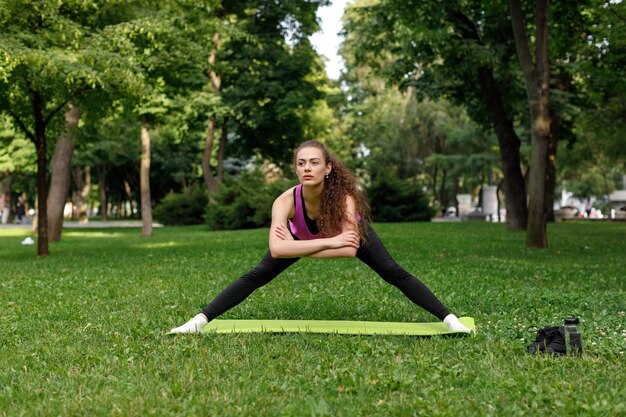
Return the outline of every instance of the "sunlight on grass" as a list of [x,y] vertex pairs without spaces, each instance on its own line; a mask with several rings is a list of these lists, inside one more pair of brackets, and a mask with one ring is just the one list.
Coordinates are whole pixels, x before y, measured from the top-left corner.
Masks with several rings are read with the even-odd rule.
[[4,228],[0,227],[0,239],[2,239],[6,237],[22,237],[31,236],[34,234],[29,230],[31,229]]
[[177,246],[181,246],[183,244],[182,242],[178,242],[168,241],[169,242],[153,243],[142,243],[137,245],[138,248],[147,249],[155,249],[168,248],[172,248]]
[[[130,235],[128,233],[118,232],[111,231],[110,229],[92,229],[80,230],[74,229],[72,230],[64,230],[63,235],[67,237],[74,237],[83,239],[98,238],[126,238]],[[141,234],[136,229],[132,229],[137,235]]]

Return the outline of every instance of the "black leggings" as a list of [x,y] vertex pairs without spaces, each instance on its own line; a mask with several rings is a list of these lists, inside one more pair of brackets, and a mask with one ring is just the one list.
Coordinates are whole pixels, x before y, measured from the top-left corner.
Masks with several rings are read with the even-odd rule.
[[[442,320],[450,313],[447,309],[425,285],[398,265],[393,259],[373,229],[368,224],[368,238],[357,251],[356,257],[370,267],[387,282],[397,287],[413,302]],[[202,312],[210,321],[239,304],[255,290],[268,283],[300,258],[273,258],[268,250],[265,256],[257,266],[224,289]]]

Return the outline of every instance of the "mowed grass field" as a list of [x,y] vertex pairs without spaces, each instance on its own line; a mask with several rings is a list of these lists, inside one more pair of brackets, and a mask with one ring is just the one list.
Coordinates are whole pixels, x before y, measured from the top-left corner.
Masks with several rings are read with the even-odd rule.
[[[508,232],[503,225],[481,223],[375,224],[375,228],[396,260],[425,283],[457,316],[474,316],[479,332],[473,337],[358,336],[295,334],[165,335],[169,329],[185,322],[232,281],[256,264],[267,248],[267,230],[211,232],[201,227],[161,228],[150,238],[142,238],[138,229],[65,230],[62,242],[51,245],[51,256],[38,260],[35,247],[19,245],[28,230],[0,229],[0,415],[5,416],[413,416],[514,416],[537,415],[584,416],[626,416],[626,223],[565,223],[549,225],[549,250],[525,249],[523,233]],[[223,318],[372,320],[381,321],[436,321],[355,259],[327,260],[302,259]],[[528,355],[525,348],[535,336],[526,329],[533,325],[559,325],[569,314],[579,316],[585,352],[582,358]]]

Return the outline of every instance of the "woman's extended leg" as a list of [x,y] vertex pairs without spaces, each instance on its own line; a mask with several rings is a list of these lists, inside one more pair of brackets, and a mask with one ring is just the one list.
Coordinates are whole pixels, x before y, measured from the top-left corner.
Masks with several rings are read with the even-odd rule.
[[239,304],[255,290],[265,285],[298,260],[300,258],[272,258],[268,250],[265,256],[257,266],[231,284],[218,295],[202,312],[207,318],[210,321],[223,313]]
[[199,314],[183,325],[171,330],[172,333],[186,333],[201,332],[207,323],[223,313],[239,304],[254,291],[268,283],[283,271],[298,260],[300,258],[272,258],[268,250],[265,256],[258,265],[247,273],[236,280],[226,288]]
[[[458,321],[432,292],[420,281],[397,264],[391,256],[380,239],[370,225],[368,225],[368,236],[366,241],[357,251],[357,258],[370,267],[386,281],[401,290],[411,301],[429,312],[445,322],[451,330],[470,331]],[[457,324],[463,327],[458,327]]]

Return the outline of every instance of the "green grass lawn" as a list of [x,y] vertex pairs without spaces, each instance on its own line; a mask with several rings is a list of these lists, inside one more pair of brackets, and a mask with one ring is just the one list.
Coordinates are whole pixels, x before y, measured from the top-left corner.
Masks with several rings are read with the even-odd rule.
[[[66,230],[61,243],[51,244],[51,256],[38,260],[35,246],[19,245],[29,231],[0,228],[0,416],[74,415],[333,416],[377,415],[384,416],[438,415],[461,416],[496,415],[625,416],[626,408],[626,223],[565,223],[549,225],[549,250],[524,249],[524,234],[507,232],[502,225],[479,223],[448,224],[380,224],[375,227],[397,261],[423,281],[457,316],[470,315],[477,321],[477,337],[350,336],[301,334],[164,335],[169,329],[189,319],[228,284],[256,264],[266,250],[267,230],[209,232],[200,227],[155,229],[155,236],[143,239],[137,229]],[[377,320],[382,321],[436,321],[355,259],[300,261],[239,306],[225,314],[224,318]],[[534,337],[527,326],[560,324],[568,315],[580,316],[585,353],[582,358],[527,355],[525,348]]]

